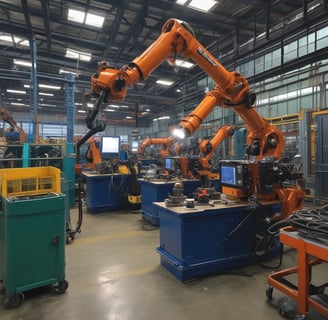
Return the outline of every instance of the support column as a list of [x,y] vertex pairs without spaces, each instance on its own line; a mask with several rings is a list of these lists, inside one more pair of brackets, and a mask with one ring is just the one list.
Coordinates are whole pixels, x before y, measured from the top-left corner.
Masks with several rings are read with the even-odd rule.
[[30,41],[31,55],[32,67],[31,67],[30,90],[30,112],[28,142],[36,142],[36,135],[37,129],[36,131],[37,119],[38,98],[37,93],[38,95],[37,89],[38,91],[37,74],[37,51],[35,39],[31,39]]
[[75,80],[75,76],[69,73],[65,75],[66,84],[65,82],[66,97],[66,101],[67,123],[67,143],[72,143],[74,138],[74,134],[75,112],[75,101],[74,97],[75,85],[76,81]]

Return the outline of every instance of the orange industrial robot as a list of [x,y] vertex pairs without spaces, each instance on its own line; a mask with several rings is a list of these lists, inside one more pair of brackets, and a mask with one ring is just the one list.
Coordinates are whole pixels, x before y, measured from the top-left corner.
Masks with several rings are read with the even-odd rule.
[[283,182],[290,178],[290,174],[280,165],[279,161],[285,145],[282,133],[258,114],[254,107],[256,96],[250,89],[247,79],[236,71],[229,71],[224,68],[219,61],[198,42],[191,28],[187,23],[171,18],[163,25],[161,34],[155,42],[129,64],[119,69],[115,69],[105,62],[99,64],[97,73],[91,77],[91,87],[92,93],[99,97],[93,115],[99,111],[100,102],[112,100],[123,100],[130,85],[143,80],[165,60],[174,65],[176,57],[180,54],[193,60],[206,74],[212,78],[216,85],[214,89],[208,93],[198,106],[188,115],[181,120],[179,127],[172,132],[174,136],[181,139],[192,135],[217,104],[222,108],[230,108],[241,117],[247,126],[248,132],[247,142],[248,146],[244,161],[236,163],[236,171],[243,167],[243,174],[248,178],[243,180],[243,185],[234,187],[225,185],[221,191],[229,196],[244,198],[251,197],[262,202],[279,201],[282,206],[282,213],[276,216],[276,220],[288,217],[294,210],[301,209],[304,203],[304,192],[294,185],[285,185]]
[[26,142],[26,134],[23,129],[19,127],[14,119],[5,108],[0,108],[0,115],[1,119],[10,125],[9,130],[10,132],[14,132],[16,129],[19,135],[19,142],[22,143]]

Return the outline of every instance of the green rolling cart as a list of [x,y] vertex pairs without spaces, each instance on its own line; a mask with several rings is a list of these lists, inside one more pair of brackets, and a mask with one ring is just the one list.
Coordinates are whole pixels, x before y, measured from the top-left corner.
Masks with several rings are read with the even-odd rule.
[[39,167],[37,168],[21,168],[0,170],[1,196],[0,227],[0,279],[3,283],[5,293],[4,304],[6,308],[14,308],[20,306],[24,299],[24,292],[36,288],[49,285],[57,293],[65,293],[69,283],[65,280],[65,255],[66,233],[65,226],[66,220],[65,205],[66,207],[65,195],[60,192],[60,170],[52,167]]

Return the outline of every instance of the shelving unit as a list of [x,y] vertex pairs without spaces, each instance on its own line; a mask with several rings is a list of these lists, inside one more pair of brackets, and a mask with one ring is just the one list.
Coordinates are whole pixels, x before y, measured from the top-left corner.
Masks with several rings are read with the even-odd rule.
[[[280,242],[296,249],[297,253],[298,266],[279,271],[269,275],[268,280],[269,286],[266,293],[269,300],[272,299],[272,291],[274,287],[291,298],[296,302],[298,311],[303,317],[307,317],[310,307],[316,310],[327,318],[328,316],[328,296],[324,294],[324,290],[328,283],[318,287],[313,286],[311,283],[312,268],[315,266],[324,262],[328,262],[328,246],[314,241],[303,238],[297,231],[291,227],[286,227],[280,230]],[[297,285],[295,285],[285,278],[293,274],[297,274]]]

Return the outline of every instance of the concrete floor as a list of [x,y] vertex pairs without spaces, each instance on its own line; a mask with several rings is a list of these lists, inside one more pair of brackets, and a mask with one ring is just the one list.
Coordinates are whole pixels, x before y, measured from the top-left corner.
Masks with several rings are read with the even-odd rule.
[[[69,287],[65,294],[57,295],[51,294],[46,290],[39,290],[28,295],[20,308],[6,311],[0,304],[0,320],[7,320],[164,320],[174,319],[185,320],[224,320],[228,319],[267,320],[282,319],[277,309],[277,300],[284,296],[275,289],[273,293],[274,298],[271,303],[267,302],[265,291],[267,287],[267,276],[271,271],[257,265],[184,283],[180,282],[160,264],[160,257],[156,250],[159,244],[159,228],[144,228],[139,212],[119,211],[97,214],[90,214],[85,211],[81,234],[77,234],[74,242],[66,246],[66,278],[69,283]],[[296,265],[296,256],[294,251],[288,249],[284,255],[282,268]],[[319,284],[326,282],[327,265],[323,264],[317,267],[315,275]],[[311,311],[311,320],[325,319],[320,315]],[[73,225],[77,210],[72,208],[71,212]],[[273,260],[267,264],[275,265],[278,260]],[[0,295],[0,300],[5,296]]]

